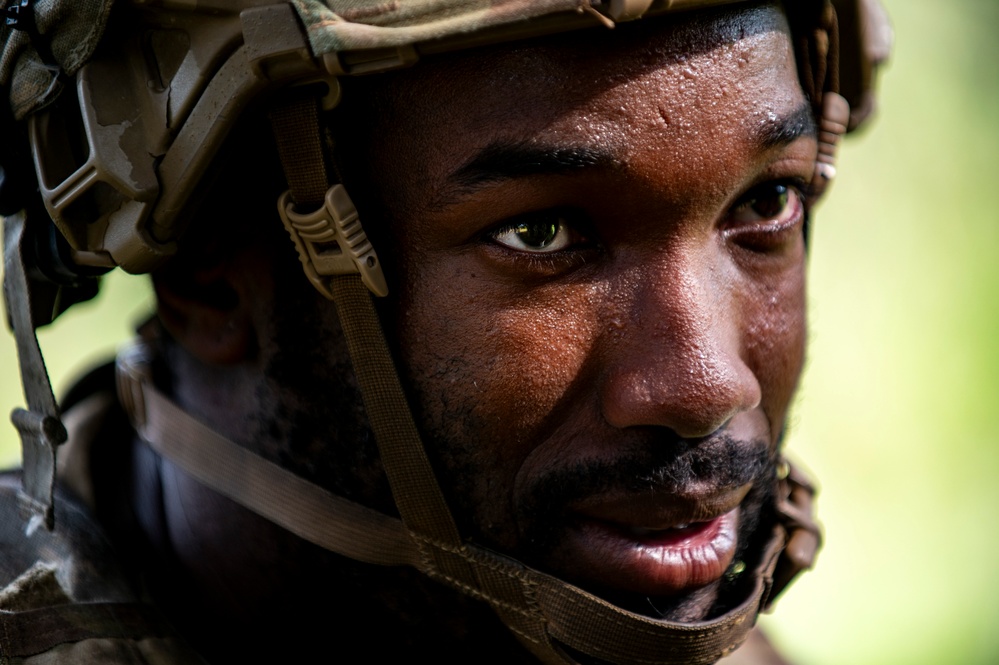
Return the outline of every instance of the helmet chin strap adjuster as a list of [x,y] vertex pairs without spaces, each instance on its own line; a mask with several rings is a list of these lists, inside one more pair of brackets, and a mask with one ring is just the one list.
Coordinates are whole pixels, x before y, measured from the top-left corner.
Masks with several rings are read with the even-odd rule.
[[311,283],[327,298],[334,299],[327,281],[328,276],[359,274],[364,285],[376,296],[383,297],[388,294],[388,288],[378,258],[359,221],[357,211],[346,190],[341,184],[334,184],[326,193],[323,206],[308,214],[297,213],[289,191],[280,196],[278,204],[279,214],[295,245],[305,272]]
[[611,19],[617,22],[627,21],[637,19],[646,13],[652,4],[652,0],[611,0],[609,14]]
[[814,174],[807,193],[810,205],[816,203],[826,191],[836,176],[836,158],[840,140],[847,130],[850,116],[850,106],[844,97],[834,92],[824,92],[822,99],[822,111],[818,131],[818,151]]

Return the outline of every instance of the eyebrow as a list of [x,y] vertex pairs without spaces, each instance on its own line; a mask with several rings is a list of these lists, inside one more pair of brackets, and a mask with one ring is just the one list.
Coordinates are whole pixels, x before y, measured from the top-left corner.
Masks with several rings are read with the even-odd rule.
[[[471,194],[484,186],[525,177],[544,175],[562,175],[578,171],[620,166],[622,162],[611,149],[576,146],[560,147],[513,141],[498,141],[491,143],[446,178],[450,185],[447,199]],[[789,114],[781,115],[772,114],[754,132],[753,140],[763,152],[792,143],[802,136],[818,136],[811,106],[806,102]],[[437,200],[437,206],[445,202]]]
[[817,136],[818,132],[812,108],[809,102],[805,102],[791,113],[781,116],[771,113],[766,121],[755,132],[755,140],[759,147],[764,151],[785,146],[804,136]]
[[558,175],[591,168],[608,168],[621,163],[609,150],[587,147],[559,147],[540,145],[532,143],[500,141],[489,145],[451,175],[448,179],[462,189],[475,189],[482,185],[518,178],[540,175]]

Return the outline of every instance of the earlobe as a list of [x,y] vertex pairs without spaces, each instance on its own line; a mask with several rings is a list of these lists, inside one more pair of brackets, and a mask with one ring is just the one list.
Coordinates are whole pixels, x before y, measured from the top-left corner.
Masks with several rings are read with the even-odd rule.
[[172,337],[193,356],[203,363],[211,365],[233,365],[252,358],[256,353],[256,334],[247,294],[241,281],[246,276],[228,266],[215,267],[208,269],[190,269],[173,263],[152,275],[158,303],[158,315],[163,325]]

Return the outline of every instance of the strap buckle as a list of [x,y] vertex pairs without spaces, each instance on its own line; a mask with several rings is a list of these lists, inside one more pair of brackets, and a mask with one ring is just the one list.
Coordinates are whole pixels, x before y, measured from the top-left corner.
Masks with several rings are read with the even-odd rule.
[[[621,22],[633,20],[640,18],[646,13],[652,4],[652,0],[610,0],[610,6],[609,13],[611,18],[616,22]],[[667,6],[672,3],[666,2]]]
[[801,573],[812,568],[822,541],[821,529],[814,516],[814,500],[816,488],[804,473],[783,459],[778,468],[781,490],[777,505],[778,520],[788,536],[772,576],[772,586],[765,598],[762,609],[768,611],[782,591]]
[[357,210],[343,185],[335,184],[327,190],[323,207],[306,214],[296,213],[290,191],[285,193],[279,198],[278,205],[280,216],[296,247],[305,273],[314,286],[327,298],[334,299],[327,277],[343,275],[359,274],[364,285],[376,296],[383,297],[388,294],[388,287],[377,255],[361,225]]

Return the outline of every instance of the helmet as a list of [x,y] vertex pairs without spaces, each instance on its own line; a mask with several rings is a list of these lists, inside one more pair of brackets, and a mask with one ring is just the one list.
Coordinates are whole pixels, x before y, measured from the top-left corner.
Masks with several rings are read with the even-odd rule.
[[[819,535],[810,515],[811,487],[791,468],[778,469],[782,484],[777,524],[754,573],[754,589],[742,604],[716,619],[695,625],[671,623],[628,612],[561,580],[462,539],[420,441],[370,297],[388,293],[380,262],[346,189],[338,183],[322,132],[323,112],[339,104],[342,78],[412,66],[425,56],[712,6],[734,4],[745,0],[415,0],[391,3],[345,0],[205,2],[201,0],[49,0],[17,0],[8,4],[0,67],[4,137],[0,155],[0,213],[11,215],[5,222],[6,301],[18,340],[29,408],[13,415],[24,442],[24,503],[35,520],[51,528],[54,449],[65,437],[33,332],[71,304],[95,293],[96,276],[117,266],[131,273],[147,273],[165,262],[185,240],[186,227],[209,166],[239,116],[251,105],[267,106],[290,189],[277,206],[310,281],[336,305],[400,520],[340,498],[242,449],[191,418],[153,386],[141,350],[119,357],[119,393],[139,433],[157,450],[209,486],[310,541],[362,562],[409,566],[486,603],[542,662],[575,662],[579,653],[618,663],[711,663],[740,645],[759,612],[814,557]],[[873,70],[888,54],[889,32],[875,0],[787,0],[803,87],[820,119],[820,152],[811,189],[817,196],[834,175],[835,148],[841,134],[859,127],[873,109]],[[26,173],[32,163],[38,196],[24,196]]]

